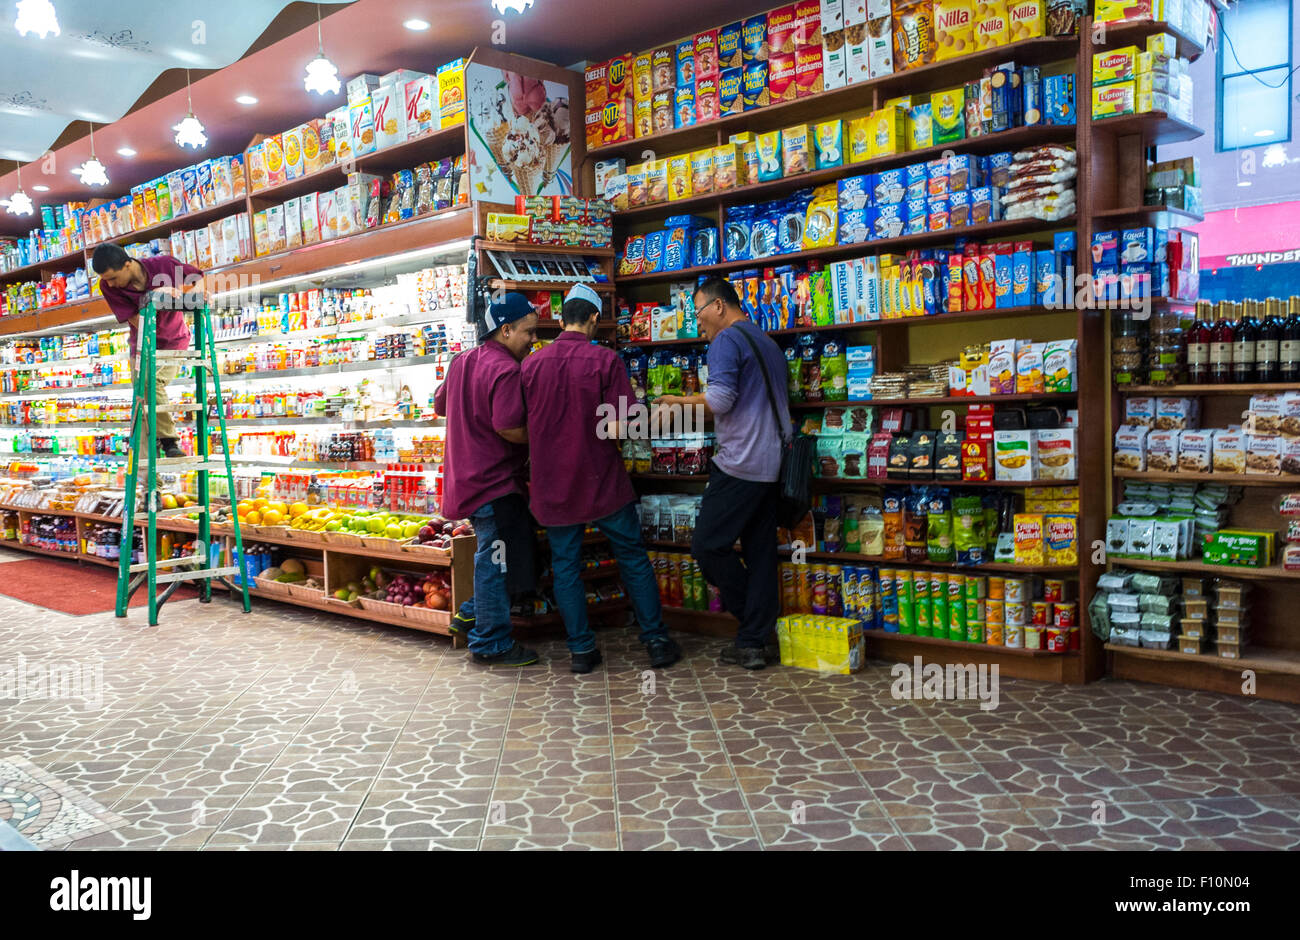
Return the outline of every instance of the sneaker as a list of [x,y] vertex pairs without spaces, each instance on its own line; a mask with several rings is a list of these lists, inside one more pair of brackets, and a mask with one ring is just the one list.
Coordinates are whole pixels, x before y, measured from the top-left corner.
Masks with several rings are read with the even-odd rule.
[[467,635],[472,631],[476,623],[476,618],[472,617],[464,617],[459,609],[451,619],[449,629],[452,634]]
[[594,648],[589,651],[571,654],[571,672],[578,674],[590,673],[596,666],[601,664],[603,660],[599,649]]
[[184,457],[185,453],[178,445],[177,439],[165,439],[158,442],[164,457],[173,458]]
[[516,642],[509,650],[493,655],[473,654],[474,662],[482,665],[519,667],[538,663],[540,659],[539,655],[534,651],[526,648]]
[[750,670],[757,670],[765,668],[772,660],[764,648],[740,647],[730,645],[723,648],[720,653],[719,661],[725,664],[738,665]]
[[682,653],[680,646],[674,641],[670,639],[663,639],[650,642],[647,647],[650,664],[652,668],[664,668],[672,665],[680,660]]

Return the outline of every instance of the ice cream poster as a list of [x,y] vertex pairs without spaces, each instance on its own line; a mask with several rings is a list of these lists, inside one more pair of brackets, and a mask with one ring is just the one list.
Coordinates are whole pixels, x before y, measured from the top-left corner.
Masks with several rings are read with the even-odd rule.
[[466,69],[467,111],[469,122],[470,187],[474,199],[512,204],[516,195],[567,195],[573,192],[569,90],[566,85],[472,62]]

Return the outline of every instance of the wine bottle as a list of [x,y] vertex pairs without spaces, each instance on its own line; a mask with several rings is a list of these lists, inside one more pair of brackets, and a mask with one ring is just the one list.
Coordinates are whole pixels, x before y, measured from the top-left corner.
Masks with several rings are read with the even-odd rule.
[[1233,351],[1233,383],[1250,383],[1255,381],[1256,344],[1259,333],[1258,322],[1254,313],[1256,302],[1252,300],[1246,300],[1237,305],[1239,309],[1239,316],[1234,326]]
[[1282,335],[1280,343],[1279,362],[1280,379],[1285,382],[1300,382],[1300,296],[1292,295],[1289,300],[1287,316],[1283,322]]
[[1234,324],[1231,318],[1232,306],[1231,301],[1220,301],[1215,307],[1215,322],[1213,327],[1210,354],[1210,362],[1211,382],[1217,384],[1226,384],[1232,382],[1233,372],[1233,352]]
[[1280,380],[1280,345],[1283,327],[1283,320],[1281,314],[1281,301],[1277,298],[1268,298],[1263,303],[1263,316],[1260,322],[1259,333],[1256,343],[1256,380],[1260,382],[1276,382]]
[[1192,384],[1207,384],[1210,380],[1210,346],[1212,338],[1212,304],[1207,301],[1199,301],[1196,305],[1196,319],[1186,333],[1186,339],[1188,382]]

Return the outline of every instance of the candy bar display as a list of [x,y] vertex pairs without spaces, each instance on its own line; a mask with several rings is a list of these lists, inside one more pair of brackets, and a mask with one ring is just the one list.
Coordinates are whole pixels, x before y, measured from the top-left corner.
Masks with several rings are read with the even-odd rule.
[[[1093,54],[1092,66],[1092,118],[1097,119],[1150,112],[1163,112],[1190,123],[1192,116],[1192,95],[1193,85],[1188,60],[1177,56],[1177,41],[1168,33],[1155,33],[1146,37],[1144,49],[1135,45],[1108,49]],[[1187,6],[1205,8],[1203,3],[1192,3]]]
[[1251,625],[1252,590],[1250,584],[1228,578],[1193,576],[1173,577],[1118,567],[1099,577],[1089,612],[1092,630],[1112,645],[1165,650],[1174,649],[1188,655],[1207,655],[1240,660],[1248,642]]
[[[791,101],[909,69],[1032,38],[1075,33],[1081,8],[1069,0],[1013,0],[977,6],[940,0],[886,0],[803,0],[708,30],[653,49],[588,64],[585,71],[587,147],[591,149]],[[987,76],[985,82],[999,88],[1010,83]],[[965,88],[953,90],[960,105],[964,100]]]

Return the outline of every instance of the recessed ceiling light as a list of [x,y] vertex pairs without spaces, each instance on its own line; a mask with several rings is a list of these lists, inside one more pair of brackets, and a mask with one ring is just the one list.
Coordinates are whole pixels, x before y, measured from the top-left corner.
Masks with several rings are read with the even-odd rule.
[[413,18],[407,20],[403,23],[404,27],[413,31],[423,31],[430,28],[430,24],[426,21],[417,18]]
[[32,187],[34,191],[43,192],[49,191],[50,187],[42,184],[37,184]]
[[133,157],[138,154],[135,150],[129,147],[122,147],[117,150],[117,152],[120,156],[127,157]]
[[246,94],[236,97],[236,102],[242,105],[253,105],[258,103],[258,98]]
[[1252,185],[1252,182],[1248,180],[1239,181],[1237,185],[1240,187],[1248,187]]

